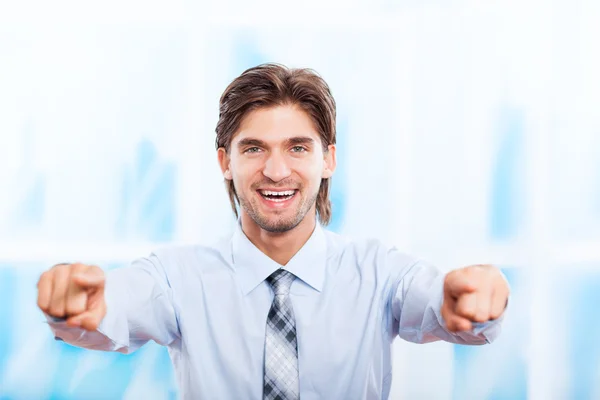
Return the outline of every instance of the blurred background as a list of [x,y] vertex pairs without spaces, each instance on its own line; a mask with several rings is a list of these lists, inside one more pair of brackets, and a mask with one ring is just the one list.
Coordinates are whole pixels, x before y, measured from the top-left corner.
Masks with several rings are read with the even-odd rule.
[[329,83],[338,104],[338,169],[333,179],[334,219],[330,229],[356,237],[375,237],[448,270],[475,263],[493,263],[504,269],[513,291],[502,336],[490,347],[464,347],[441,343],[418,345],[395,341],[392,399],[600,399],[600,322],[596,313],[600,300],[600,32],[600,4],[597,0],[411,1],[374,0],[284,2],[267,0],[214,2],[114,0],[94,2],[28,0],[0,5],[0,399],[172,399],[178,395],[167,350],[151,343],[130,356],[83,351],[54,340],[36,305],[36,282],[42,271],[57,263],[80,261],[112,268],[123,266],[159,247],[175,243],[208,243],[231,231],[233,219],[216,160],[214,143],[219,97],[229,82],[249,67],[269,61],[316,69]]

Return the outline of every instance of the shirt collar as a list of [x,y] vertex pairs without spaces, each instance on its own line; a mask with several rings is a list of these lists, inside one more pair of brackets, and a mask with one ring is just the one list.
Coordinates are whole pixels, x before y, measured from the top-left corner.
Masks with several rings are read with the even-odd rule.
[[241,221],[238,220],[232,238],[232,248],[233,264],[240,281],[244,295],[249,293],[277,269],[282,268],[292,273],[317,291],[322,291],[326,270],[326,238],[321,225],[317,222],[313,232],[308,240],[289,262],[286,266],[282,266],[261,252],[245,235],[241,227]]

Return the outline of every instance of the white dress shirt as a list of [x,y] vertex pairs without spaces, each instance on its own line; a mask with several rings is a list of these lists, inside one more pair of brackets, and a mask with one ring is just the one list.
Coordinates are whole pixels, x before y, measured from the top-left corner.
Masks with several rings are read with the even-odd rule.
[[[185,399],[262,399],[264,347],[267,314],[273,301],[273,292],[265,279],[281,266],[257,249],[247,238],[238,224],[234,233],[211,246],[174,246],[157,250],[148,257],[135,260],[130,267],[107,271],[106,290],[107,314],[96,333],[68,327],[63,322],[49,318],[49,324],[57,338],[79,347],[129,353],[151,340],[168,347],[177,378],[181,397]],[[499,333],[501,319],[477,325],[474,331],[454,334],[445,329],[440,312],[443,296],[444,274],[434,267],[375,240],[355,241],[326,230],[318,224],[309,240],[284,268],[298,277],[291,286],[290,297],[296,320],[300,391],[301,399],[388,399],[392,379],[391,344],[397,336],[412,342],[423,343],[441,339],[456,343],[479,345],[493,341]]]

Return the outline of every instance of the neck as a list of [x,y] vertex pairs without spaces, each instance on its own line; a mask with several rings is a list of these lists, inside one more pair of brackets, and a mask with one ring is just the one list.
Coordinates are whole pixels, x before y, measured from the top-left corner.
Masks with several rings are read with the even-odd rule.
[[288,231],[279,233],[274,233],[266,231],[256,224],[246,213],[242,211],[241,216],[242,230],[249,240],[261,251],[270,258],[284,267],[291,259],[302,247],[308,240],[316,227],[315,210],[307,214],[301,222],[294,228]]

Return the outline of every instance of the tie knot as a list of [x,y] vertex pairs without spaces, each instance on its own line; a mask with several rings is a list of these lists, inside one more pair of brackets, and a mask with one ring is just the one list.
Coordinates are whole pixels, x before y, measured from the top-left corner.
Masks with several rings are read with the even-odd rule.
[[274,292],[275,296],[280,295],[286,295],[290,292],[290,287],[295,278],[293,274],[283,269],[279,269],[271,274],[266,280],[271,286]]

